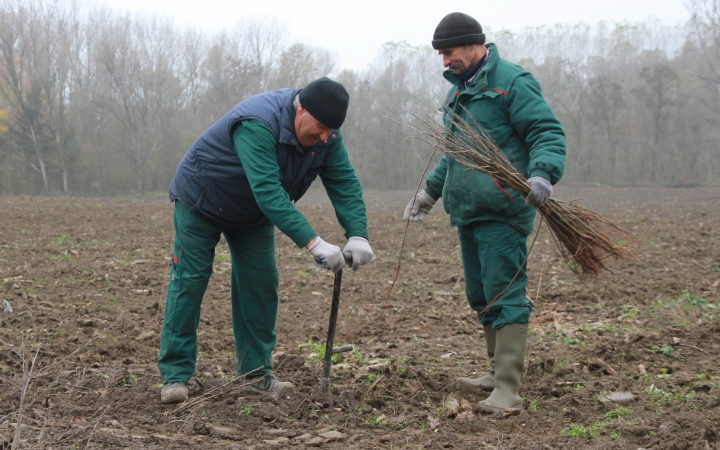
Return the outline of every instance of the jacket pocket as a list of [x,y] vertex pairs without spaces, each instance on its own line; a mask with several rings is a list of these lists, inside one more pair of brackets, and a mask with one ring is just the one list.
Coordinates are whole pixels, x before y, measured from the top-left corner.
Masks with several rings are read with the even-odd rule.
[[503,129],[511,124],[501,105],[501,98],[502,94],[497,92],[487,91],[478,96],[473,98],[466,102],[465,107],[467,111],[474,119],[469,119],[469,124],[475,127],[479,124],[486,132],[490,133],[498,129]]
[[231,198],[223,192],[222,188],[216,186],[205,178],[205,188],[197,202],[191,210],[193,212],[197,212],[208,217],[216,223],[229,224],[246,222],[251,215],[259,209],[250,188],[243,190],[238,189],[234,195],[235,198]]
[[463,185],[462,193],[465,212],[468,218],[486,213],[506,214],[516,200],[514,198],[515,191],[503,185],[497,180],[482,172],[474,169],[463,167],[461,171],[462,187]]

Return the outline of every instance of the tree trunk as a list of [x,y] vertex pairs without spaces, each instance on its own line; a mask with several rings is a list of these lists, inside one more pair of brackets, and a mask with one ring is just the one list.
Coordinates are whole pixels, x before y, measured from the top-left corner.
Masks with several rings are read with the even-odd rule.
[[36,154],[36,157],[38,161],[39,168],[35,168],[33,165],[33,168],[41,174],[43,181],[44,188],[45,194],[49,194],[49,185],[43,156],[37,138],[35,131],[32,127],[30,132]]

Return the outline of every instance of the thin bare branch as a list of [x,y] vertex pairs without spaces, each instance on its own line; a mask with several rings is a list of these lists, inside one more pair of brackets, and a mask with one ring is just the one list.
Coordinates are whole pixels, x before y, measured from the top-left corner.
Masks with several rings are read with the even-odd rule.
[[[603,269],[607,269],[606,260],[610,257],[633,257],[627,245],[617,244],[613,238],[614,234],[628,234],[622,228],[600,215],[571,202],[569,203],[550,198],[547,203],[537,208],[545,221],[562,256],[572,270],[581,274],[595,274]],[[446,109],[446,118],[457,132],[451,132],[443,125],[411,113],[417,121],[417,125],[405,125],[421,134],[417,138],[426,142],[434,148],[471,169],[480,171],[494,178],[499,185],[514,190],[524,197],[530,192],[530,185],[480,124],[473,119],[467,121],[453,111]]]

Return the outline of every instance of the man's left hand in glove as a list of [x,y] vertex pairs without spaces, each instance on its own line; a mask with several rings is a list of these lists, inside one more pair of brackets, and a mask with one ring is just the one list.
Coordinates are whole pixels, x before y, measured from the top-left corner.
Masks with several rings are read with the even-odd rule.
[[535,176],[528,179],[531,189],[529,194],[525,197],[525,201],[529,206],[538,207],[546,203],[551,196],[553,191],[552,184],[543,177]]
[[360,267],[370,262],[375,257],[367,239],[358,236],[354,236],[349,238],[347,243],[343,250],[343,254],[349,266],[351,265],[354,271]]

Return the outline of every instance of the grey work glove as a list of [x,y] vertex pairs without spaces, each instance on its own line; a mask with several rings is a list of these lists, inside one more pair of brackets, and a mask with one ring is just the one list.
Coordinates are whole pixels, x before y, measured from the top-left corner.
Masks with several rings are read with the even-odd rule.
[[436,202],[425,190],[422,190],[409,202],[405,210],[403,220],[410,220],[410,222],[422,222]]
[[337,246],[328,243],[318,236],[315,241],[307,250],[315,257],[315,260],[319,267],[331,270],[335,273],[339,272],[344,267],[345,261],[341,249]]
[[551,183],[543,177],[535,176],[528,179],[531,188],[530,193],[526,196],[525,201],[529,206],[538,207],[546,203],[549,198],[551,197],[553,189]]
[[343,254],[349,266],[351,263],[354,271],[360,267],[372,261],[375,256],[367,239],[358,236],[350,237],[346,245],[343,249]]

